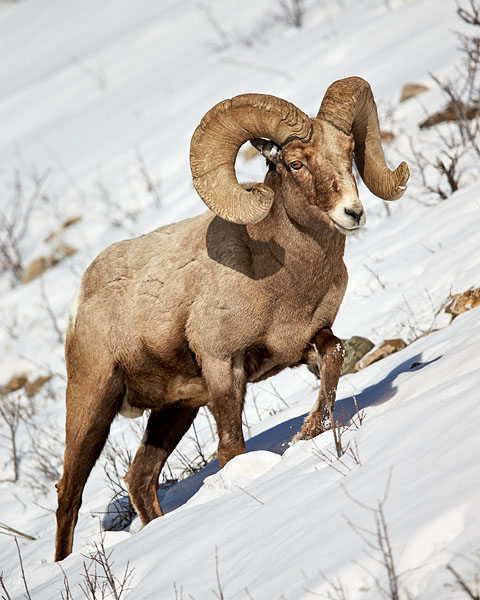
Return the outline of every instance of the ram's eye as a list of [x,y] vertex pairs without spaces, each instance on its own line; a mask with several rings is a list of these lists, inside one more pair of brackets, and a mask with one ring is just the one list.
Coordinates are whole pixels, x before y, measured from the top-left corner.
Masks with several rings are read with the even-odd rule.
[[301,161],[297,160],[291,162],[290,165],[289,165],[291,169],[296,171],[301,169],[303,167],[303,163]]

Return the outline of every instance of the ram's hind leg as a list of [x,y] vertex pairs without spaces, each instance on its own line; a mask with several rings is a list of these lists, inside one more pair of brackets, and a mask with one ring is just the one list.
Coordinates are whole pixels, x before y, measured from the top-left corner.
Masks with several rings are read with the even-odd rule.
[[334,336],[330,328],[324,328],[315,336],[312,346],[306,357],[307,363],[310,369],[315,372],[320,379],[320,387],[317,401],[305,421],[299,433],[295,436],[294,440],[313,438],[328,429],[328,424],[333,415],[337,387],[341,372],[344,356],[344,350],[342,341]]
[[66,397],[67,412],[66,417],[66,439],[63,476],[57,485],[58,499],[55,561],[61,560],[72,552],[74,528],[76,524],[84,487],[91,470],[99,456],[107,439],[111,423],[119,409],[123,394],[123,381],[121,373],[112,370],[111,377],[96,377],[92,371],[83,378],[69,379]]
[[163,514],[157,495],[158,479],[165,462],[189,428],[198,412],[198,407],[183,406],[174,404],[157,411],[152,412],[149,418],[143,440],[137,451],[133,462],[124,478],[126,483],[133,506],[144,525]]

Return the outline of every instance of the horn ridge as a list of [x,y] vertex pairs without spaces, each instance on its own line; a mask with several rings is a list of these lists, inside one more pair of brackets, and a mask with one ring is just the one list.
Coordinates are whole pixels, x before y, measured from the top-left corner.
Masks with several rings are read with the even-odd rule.
[[247,224],[260,222],[269,213],[273,200],[273,191],[264,184],[257,184],[248,192],[240,186],[235,175],[234,164],[240,146],[245,142],[256,137],[268,138],[281,146],[286,140],[297,139],[308,141],[312,134],[312,123],[310,118],[293,104],[274,96],[263,94],[243,94],[230,99],[221,101],[206,113],[192,136],[190,151],[190,164],[195,188],[206,205],[222,218],[235,223]]
[[316,117],[327,121],[348,135],[353,134],[355,146],[355,161],[360,174],[363,180],[372,193],[386,200],[395,200],[401,197],[405,191],[409,175],[408,165],[404,161],[393,171],[387,166],[382,148],[377,110],[372,91],[368,82],[359,77],[350,77],[333,82],[327,90]]

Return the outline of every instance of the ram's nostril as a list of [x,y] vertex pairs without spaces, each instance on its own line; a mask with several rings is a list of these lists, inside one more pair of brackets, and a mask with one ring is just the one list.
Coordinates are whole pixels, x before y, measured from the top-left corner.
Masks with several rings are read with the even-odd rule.
[[345,208],[344,211],[346,215],[351,216],[358,224],[364,212],[362,208],[360,211],[355,211],[351,209]]

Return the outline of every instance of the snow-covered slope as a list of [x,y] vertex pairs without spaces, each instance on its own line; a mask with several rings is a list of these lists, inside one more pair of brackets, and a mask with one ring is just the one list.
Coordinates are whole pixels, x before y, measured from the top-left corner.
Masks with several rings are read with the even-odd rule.
[[[0,209],[16,226],[22,264],[57,253],[67,244],[77,251],[29,283],[19,284],[12,272],[0,272],[0,387],[17,374],[54,376],[44,388],[24,407],[29,425],[20,420],[16,434],[20,479],[14,484],[8,427],[0,420],[0,522],[37,538],[34,542],[18,537],[26,579],[33,600],[67,597],[64,575],[52,560],[56,498],[53,484],[62,454],[65,375],[61,339],[69,304],[84,269],[107,244],[204,210],[192,187],[188,163],[189,138],[205,111],[221,99],[249,91],[279,95],[315,115],[328,83],[353,73],[371,81],[383,126],[396,136],[384,150],[392,163],[409,156],[412,143],[426,146],[433,155],[440,151],[440,137],[418,129],[418,123],[444,102],[428,74],[450,74],[457,60],[455,31],[464,28],[450,0],[381,0],[305,1],[305,23],[298,29],[273,19],[280,3],[229,0],[160,2],[25,0],[0,4],[0,124]],[[355,395],[364,423],[343,433],[352,450],[336,461],[332,433],[290,447],[288,443],[316,398],[316,382],[306,370],[289,371],[249,389],[245,420],[249,451],[216,474],[216,464],[169,489],[162,502],[169,514],[140,531],[134,520],[130,531],[107,532],[105,539],[116,576],[121,580],[127,561],[134,569],[122,597],[141,600],[222,597],[230,599],[367,598],[391,597],[381,544],[387,533],[402,598],[465,598],[447,564],[451,564],[470,586],[480,571],[479,521],[480,483],[479,460],[480,308],[459,316],[453,323],[441,308],[450,293],[480,286],[480,182],[474,182],[475,168],[464,187],[444,201],[426,193],[414,168],[407,194],[387,212],[382,202],[360,187],[369,222],[363,233],[347,241],[346,260],[350,278],[347,294],[337,319],[335,333],[340,336],[366,335],[375,343],[398,336],[412,343],[400,352],[340,381],[336,414],[351,413]],[[86,556],[100,539],[99,526],[112,496],[103,469],[102,457],[86,487],[72,555],[62,563],[74,599],[84,597]],[[170,462],[173,476],[184,470],[184,457],[195,458],[197,437],[206,456],[214,452],[216,441],[206,412]],[[24,598],[25,590],[14,539],[0,534],[0,569],[12,600]],[[123,419],[116,420],[110,439],[115,447],[134,451],[140,432]],[[244,180],[263,177],[263,161],[238,159],[238,174]],[[431,90],[399,105],[401,88],[407,82],[425,83]],[[0,246],[10,240],[2,228]],[[82,217],[64,228],[67,219]],[[195,496],[206,474],[210,477]]]

